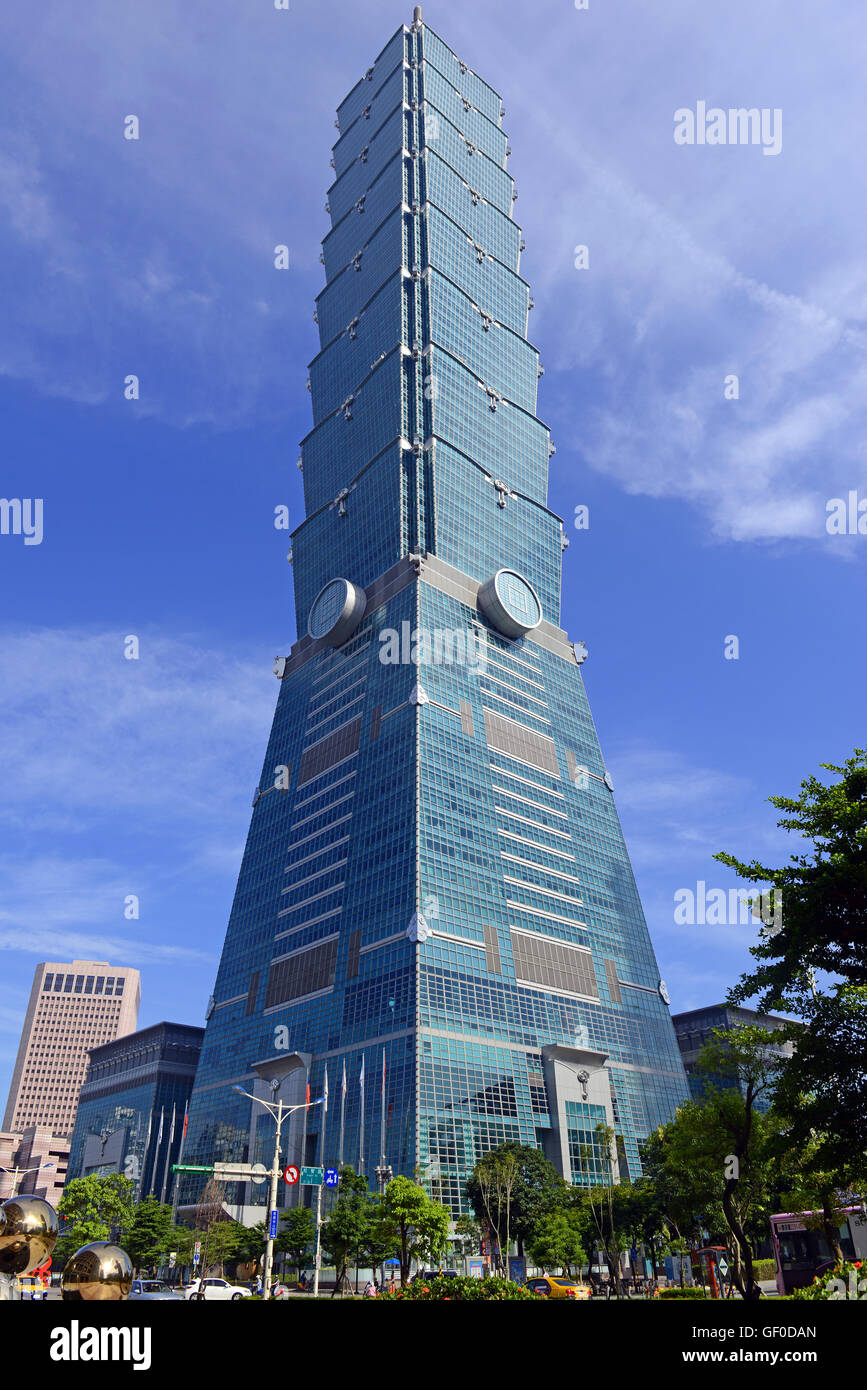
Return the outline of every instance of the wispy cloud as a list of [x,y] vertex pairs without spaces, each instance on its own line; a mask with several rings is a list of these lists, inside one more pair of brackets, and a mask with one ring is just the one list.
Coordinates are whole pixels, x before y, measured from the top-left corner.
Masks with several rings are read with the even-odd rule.
[[139,660],[125,660],[123,631],[6,631],[0,683],[0,761],[4,769],[5,796],[0,815],[12,823],[71,829],[73,817],[80,828],[134,811],[140,836],[171,821],[195,820],[202,828],[224,827],[225,807],[235,800],[247,805],[251,774],[260,759],[276,696],[276,686],[265,658],[258,664],[187,641],[141,630]]

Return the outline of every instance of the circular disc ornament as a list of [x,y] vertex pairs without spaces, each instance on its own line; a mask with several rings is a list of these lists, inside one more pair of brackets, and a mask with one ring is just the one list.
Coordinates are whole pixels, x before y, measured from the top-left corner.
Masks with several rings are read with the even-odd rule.
[[27,1274],[45,1263],[50,1256],[58,1236],[58,1219],[54,1207],[42,1198],[31,1195],[23,1195],[6,1201],[0,1209],[0,1272],[9,1275]]
[[501,568],[479,589],[478,602],[482,613],[497,630],[507,637],[517,639],[538,626],[542,619],[541,603],[531,585],[516,571]]
[[131,1259],[122,1248],[110,1242],[98,1241],[84,1246],[75,1253],[65,1267],[61,1282],[63,1300],[116,1301],[126,1299],[129,1294],[133,1272]]
[[324,586],[312,604],[308,619],[308,635],[315,640],[325,639],[332,646],[340,646],[351,636],[363,618],[366,606],[366,594],[362,588],[343,578],[335,578]]

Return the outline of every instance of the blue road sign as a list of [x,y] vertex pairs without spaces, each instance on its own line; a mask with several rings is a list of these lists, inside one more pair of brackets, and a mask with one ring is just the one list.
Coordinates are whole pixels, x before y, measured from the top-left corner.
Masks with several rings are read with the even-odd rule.
[[278,1211],[275,1209],[270,1212],[269,1233],[269,1238],[272,1239],[277,1236],[278,1220]]
[[338,1173],[336,1169],[330,1167],[325,1169],[324,1174],[324,1184],[328,1187],[334,1187],[338,1185]]

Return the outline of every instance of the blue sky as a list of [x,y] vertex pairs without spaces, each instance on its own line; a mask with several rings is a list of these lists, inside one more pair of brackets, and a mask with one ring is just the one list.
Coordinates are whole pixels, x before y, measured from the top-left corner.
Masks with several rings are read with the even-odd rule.
[[[35,962],[82,955],[139,965],[143,973],[142,1025],[163,1018],[201,1022],[219,954],[276,691],[270,663],[294,638],[286,533],[273,530],[273,507],[287,503],[295,526],[303,517],[296,445],[311,425],[305,366],[317,349],[313,320],[335,107],[413,7],[370,1],[273,9],[273,0],[46,3],[6,12],[0,24],[0,404],[3,496],[44,498],[43,544],[0,535],[0,948],[0,1092],[5,1093]],[[749,927],[675,926],[672,897],[681,887],[735,883],[710,857],[721,847],[757,858],[787,852],[766,799],[864,742],[864,537],[826,534],[825,500],[867,488],[864,453],[867,364],[863,77],[867,36],[856,0],[734,0],[724,7],[614,0],[525,4],[443,0],[425,7],[425,20],[503,95],[534,307],[530,329],[545,366],[539,409],[554,434],[550,503],[567,521],[563,624],[591,650],[584,672],[657,952],[676,1010],[716,1001],[748,961]],[[673,112],[700,102],[782,110],[783,151],[674,144]],[[123,637],[139,635],[141,660],[123,660]],[[578,504],[590,506],[589,531],[568,526]],[[141,400],[123,400],[126,374],[140,376]],[[290,270],[273,269],[275,244],[290,246]],[[138,114],[141,140],[123,140],[123,119]],[[140,921],[124,920],[124,897],[140,896]],[[723,380],[737,373],[741,398],[724,400]],[[728,634],[740,638],[740,660],[723,659]],[[590,247],[590,269],[574,269],[577,244]]]

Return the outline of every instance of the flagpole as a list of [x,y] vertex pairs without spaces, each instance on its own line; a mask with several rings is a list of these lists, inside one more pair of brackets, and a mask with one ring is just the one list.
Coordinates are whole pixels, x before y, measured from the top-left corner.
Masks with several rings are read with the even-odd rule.
[[344,1056],[343,1063],[343,1070],[341,1096],[340,1130],[338,1164],[338,1168],[342,1170],[344,1158],[345,1107],[346,1094],[347,1090],[346,1073],[346,1061]]
[[[323,1182],[321,1179],[317,1187],[317,1200],[315,1221],[316,1226],[314,1262],[314,1285],[313,1294],[314,1298],[318,1297],[321,1255],[322,1198]],[[328,1079],[326,1062],[324,1077],[323,1107],[320,1134],[320,1166],[324,1166],[325,1160],[325,1142],[328,1100]]]
[[[306,1166],[306,1147],[307,1125],[310,1103],[310,1099],[309,1068],[307,1068],[306,1075],[306,1106],[304,1112],[301,1148],[301,1155],[299,1164],[299,1168]],[[301,1205],[301,1185],[300,1181],[297,1185],[298,1196],[296,1205]]]
[[160,1199],[161,1203],[165,1203],[165,1198],[168,1176],[169,1164],[172,1146],[174,1139],[176,1107],[176,1102],[173,1102],[172,1117],[165,1161],[164,1166],[163,1180]]
[[152,1128],[153,1110],[151,1109],[149,1116],[149,1120],[145,1144],[142,1159],[142,1164],[139,1182],[139,1201],[144,1197],[144,1182],[146,1162],[150,1141]]
[[360,1133],[359,1156],[359,1174],[364,1175],[365,1119],[364,1074],[364,1053],[362,1052],[361,1066],[359,1078],[360,1092]]
[[320,1145],[320,1164],[325,1165],[325,1142],[329,1092],[328,1089],[328,1080],[327,1065],[326,1063],[324,1075],[323,1108],[322,1115]]
[[381,1148],[380,1163],[384,1169],[386,1163],[385,1144],[385,1098],[386,1076],[386,1059],[385,1048],[383,1048],[382,1061],[381,1096]]
[[[189,1101],[185,1101],[185,1108],[181,1140],[178,1157],[178,1165],[182,1164],[187,1130]],[[172,1218],[175,1223],[178,1201],[179,1183],[176,1177],[172,1192]]]
[[154,1189],[154,1182],[158,1174],[159,1156],[163,1136],[164,1118],[164,1106],[162,1106],[160,1124],[156,1144],[156,1149],[153,1167],[152,1180],[149,1186],[149,1195],[153,1195]]

